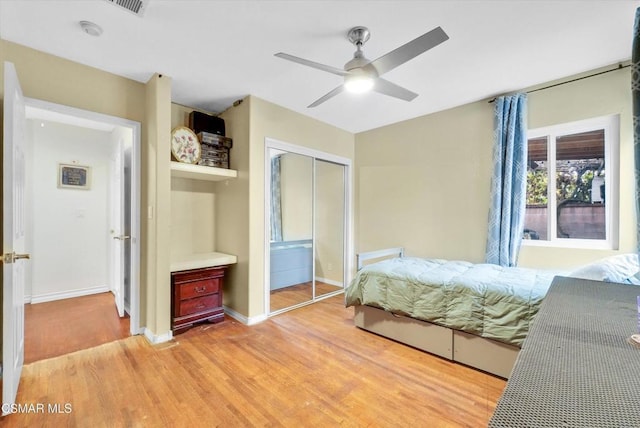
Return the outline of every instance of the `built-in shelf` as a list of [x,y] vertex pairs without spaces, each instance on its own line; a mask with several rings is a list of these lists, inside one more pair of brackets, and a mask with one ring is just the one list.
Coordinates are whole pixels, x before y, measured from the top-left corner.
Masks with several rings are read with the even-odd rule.
[[209,253],[202,253],[182,255],[176,256],[172,255],[170,266],[171,272],[176,272],[194,269],[213,267],[228,265],[237,263],[237,256],[216,252],[211,252]]
[[[237,256],[216,252],[203,253],[176,255],[171,255],[170,272],[177,272],[195,269],[223,266],[237,263]],[[219,181],[236,178],[238,172],[235,170],[189,164],[171,161],[171,176],[175,178],[181,178],[210,181]]]
[[196,165],[171,161],[171,177],[193,179],[211,181],[220,181],[235,178],[237,177],[237,171],[229,169]]

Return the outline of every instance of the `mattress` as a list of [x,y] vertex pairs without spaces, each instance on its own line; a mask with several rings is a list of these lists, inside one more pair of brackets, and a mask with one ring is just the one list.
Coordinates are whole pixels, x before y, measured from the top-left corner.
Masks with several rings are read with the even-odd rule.
[[549,271],[447,260],[404,257],[386,260],[367,266],[358,272],[346,291],[345,300],[347,306],[365,305],[379,308],[397,314],[429,322],[519,347],[523,341],[555,274]]

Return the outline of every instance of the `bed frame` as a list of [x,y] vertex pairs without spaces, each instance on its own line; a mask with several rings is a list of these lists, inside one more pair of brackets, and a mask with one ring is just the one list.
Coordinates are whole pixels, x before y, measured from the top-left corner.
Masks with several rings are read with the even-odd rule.
[[[354,322],[357,327],[439,356],[498,376],[507,379],[511,372],[520,349],[517,347],[445,327],[428,322],[394,314],[374,307],[361,305],[355,307]],[[404,248],[388,249],[357,254],[357,269],[361,269],[366,261],[393,256],[404,257]]]

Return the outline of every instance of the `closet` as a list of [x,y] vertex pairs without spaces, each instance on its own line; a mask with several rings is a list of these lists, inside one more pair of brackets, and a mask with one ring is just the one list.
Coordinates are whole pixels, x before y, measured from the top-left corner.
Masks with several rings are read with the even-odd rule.
[[265,256],[268,274],[265,279],[268,314],[275,314],[343,292],[346,281],[346,260],[348,236],[348,218],[347,213],[349,160],[309,149],[267,139],[266,160],[265,170],[267,227],[268,243]]

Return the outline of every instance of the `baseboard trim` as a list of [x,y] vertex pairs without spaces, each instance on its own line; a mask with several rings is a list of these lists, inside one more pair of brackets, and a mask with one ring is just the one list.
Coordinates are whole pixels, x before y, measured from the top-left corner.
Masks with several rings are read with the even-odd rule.
[[243,324],[248,325],[254,325],[260,323],[268,319],[267,315],[262,315],[254,317],[247,317],[226,306],[223,307],[225,314],[233,318]]
[[106,292],[110,291],[108,286],[96,286],[98,287],[93,287],[69,291],[48,293],[44,294],[37,295],[25,296],[25,303],[28,299],[30,303],[35,304],[40,303],[84,296],[93,294],[97,294]]
[[173,339],[172,331],[159,335],[155,335],[151,330],[145,327],[143,329],[144,333],[144,337],[148,340],[148,342],[154,345],[167,342]]

